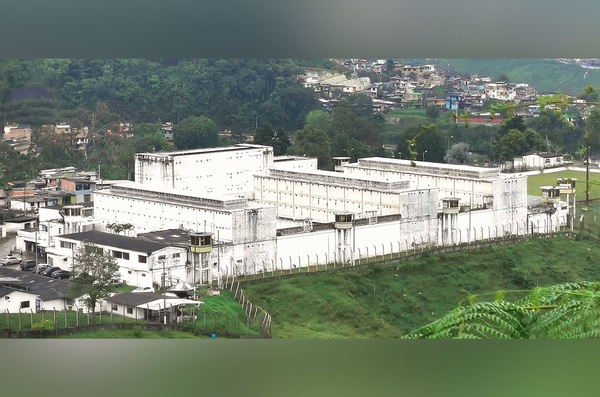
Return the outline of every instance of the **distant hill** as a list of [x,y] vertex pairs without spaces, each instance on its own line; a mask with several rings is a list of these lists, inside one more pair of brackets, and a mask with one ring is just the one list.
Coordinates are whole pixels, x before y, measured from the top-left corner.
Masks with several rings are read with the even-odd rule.
[[496,79],[504,74],[511,82],[520,83],[528,83],[541,93],[563,93],[576,96],[582,93],[588,85],[593,87],[600,88],[600,69],[586,69],[576,65],[567,65],[552,59],[436,59],[435,63],[438,70],[446,69],[450,72],[470,75],[477,74],[482,77],[489,77]]

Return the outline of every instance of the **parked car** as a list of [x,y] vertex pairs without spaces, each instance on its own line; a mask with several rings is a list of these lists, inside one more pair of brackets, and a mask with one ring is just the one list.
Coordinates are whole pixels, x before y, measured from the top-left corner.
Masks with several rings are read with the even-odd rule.
[[59,267],[48,267],[40,273],[38,273],[44,276],[50,276],[52,272],[59,270],[63,270]]
[[10,255],[2,258],[0,261],[2,264],[3,265],[10,265],[19,264],[23,261],[21,260],[23,259]]
[[64,270],[60,269],[62,270],[57,270],[53,272],[52,272],[50,276],[53,278],[60,279],[65,279],[70,277],[71,276],[71,272]]
[[155,292],[154,288],[152,287],[139,287],[131,291],[132,293],[149,292]]
[[[47,264],[38,264],[37,267],[37,274],[41,274],[41,272],[49,268],[49,265]],[[34,268],[31,270],[35,272],[35,268]]]
[[30,271],[34,269],[36,267],[37,263],[35,260],[29,260],[22,262],[19,266],[19,268],[23,271]]

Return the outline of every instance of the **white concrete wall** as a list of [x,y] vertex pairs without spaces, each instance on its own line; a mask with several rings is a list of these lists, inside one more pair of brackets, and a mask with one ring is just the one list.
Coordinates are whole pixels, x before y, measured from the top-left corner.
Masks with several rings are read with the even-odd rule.
[[273,163],[273,147],[256,145],[237,145],[231,147],[190,150],[186,151],[153,153],[139,153],[135,155],[135,180],[139,183],[163,189],[172,188],[211,194],[240,195],[251,197],[253,190],[253,173],[266,172]]
[[[355,226],[356,236],[352,236],[352,229],[350,229],[346,242],[345,258],[347,262],[351,261],[353,248],[355,255],[355,264],[361,258],[399,253],[400,249],[403,253],[407,248],[412,249],[416,246],[438,245],[438,218],[434,218],[409,221],[398,221]],[[338,230],[333,229],[324,231],[308,232],[277,237],[277,259],[276,270],[289,270],[291,261],[292,267],[297,266],[306,267],[308,262],[312,265],[317,263],[322,264],[326,262],[341,261],[345,254],[337,249],[340,242],[340,234]]]
[[437,189],[428,189],[400,190],[396,189],[387,191],[365,187],[361,188],[350,185],[331,184],[324,181],[298,181],[288,178],[266,175],[256,175],[255,180],[255,199],[262,203],[276,206],[278,216],[295,219],[311,219],[318,222],[334,222],[336,213],[347,212],[356,214],[360,217],[366,217],[368,212],[373,212],[379,216],[396,214],[400,213],[405,217],[411,217],[419,214],[432,216],[436,213],[438,193]]
[[105,226],[108,223],[129,223],[134,226],[133,235],[160,230],[182,227],[189,230],[213,232],[219,231],[222,239],[232,240],[232,213],[224,210],[205,208],[201,208],[195,205],[186,205],[162,201],[158,199],[119,196],[111,194],[110,191],[101,191],[96,194],[94,205],[95,218]]
[[36,312],[35,303],[36,299],[40,299],[37,294],[28,292],[14,291],[0,298],[0,311],[6,314],[6,309],[11,313],[18,313],[21,305],[21,301],[29,301],[29,308],[22,309],[22,313],[30,313],[30,308],[34,313]]

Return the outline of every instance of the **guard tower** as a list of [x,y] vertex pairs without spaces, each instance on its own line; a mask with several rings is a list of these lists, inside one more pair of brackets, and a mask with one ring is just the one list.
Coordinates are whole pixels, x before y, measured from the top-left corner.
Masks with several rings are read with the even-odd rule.
[[447,197],[442,199],[442,222],[443,240],[445,245],[454,245],[456,226],[459,209],[459,199],[452,197]]
[[213,244],[212,233],[190,233],[190,248],[191,254],[194,284],[196,284],[196,264],[200,264],[200,274],[199,283],[204,284],[209,282],[209,268],[208,263]]
[[335,220],[336,238],[337,242],[336,247],[336,258],[344,263],[350,258],[354,264],[353,248],[350,245],[350,238],[351,232],[354,237],[354,215],[350,213],[339,213],[335,215]]
[[349,164],[351,159],[350,157],[333,157],[334,171],[339,172],[343,172],[342,167],[345,165]]
[[[568,223],[570,226],[572,232],[573,230],[573,220],[576,215],[576,187],[577,178],[558,178],[557,183],[560,189],[560,194],[566,194],[566,199],[568,215]],[[570,200],[571,196],[573,199],[573,210],[571,215]]]
[[554,204],[559,202],[560,200],[560,187],[550,186],[543,186],[541,187],[542,193],[542,200],[544,204]]

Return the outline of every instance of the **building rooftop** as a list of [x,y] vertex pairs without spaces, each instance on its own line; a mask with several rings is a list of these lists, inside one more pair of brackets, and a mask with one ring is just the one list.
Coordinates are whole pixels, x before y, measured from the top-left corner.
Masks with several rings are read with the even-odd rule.
[[190,235],[188,230],[176,229],[167,229],[153,232],[145,233],[138,234],[138,238],[149,241],[159,242],[173,246],[184,247],[190,247]]
[[133,182],[113,185],[110,189],[106,189],[94,192],[97,195],[107,194],[130,197],[133,197],[167,203],[173,202],[193,206],[200,206],[216,208],[223,210],[245,208],[251,206],[246,198],[240,197],[203,193],[179,189],[168,189],[168,191],[151,185],[146,185]]
[[500,174],[500,167],[490,168],[486,168],[473,166],[419,161],[413,161],[405,159],[395,159],[376,157],[358,159],[358,163],[349,164],[344,167],[371,168],[396,171],[411,174],[431,174],[449,176],[475,178],[498,178]]
[[223,147],[204,148],[187,150],[173,151],[150,153],[138,153],[134,156],[139,157],[155,157],[166,158],[178,156],[184,156],[198,154],[204,154],[224,152],[228,152],[245,150],[252,149],[263,149],[272,148],[268,146],[249,144],[237,144],[233,146]]
[[3,282],[4,289],[24,291],[39,295],[41,300],[45,301],[55,299],[68,298],[72,297],[70,293],[71,283],[67,281],[47,277],[30,272],[6,268],[0,268],[0,275],[4,277],[10,277],[20,280],[16,281]]
[[131,237],[91,230],[84,232],[58,236],[56,238],[90,242],[97,245],[107,246],[139,252],[147,253],[149,254],[167,247],[169,245],[163,243],[153,242]]
[[331,171],[318,170],[304,171],[281,170],[271,168],[268,174],[264,174],[264,176],[285,179],[302,182],[320,183],[333,185],[346,186],[354,186],[357,188],[389,191],[390,190],[406,189],[410,187],[410,181],[402,178],[387,178],[373,175],[367,176],[347,174]]

